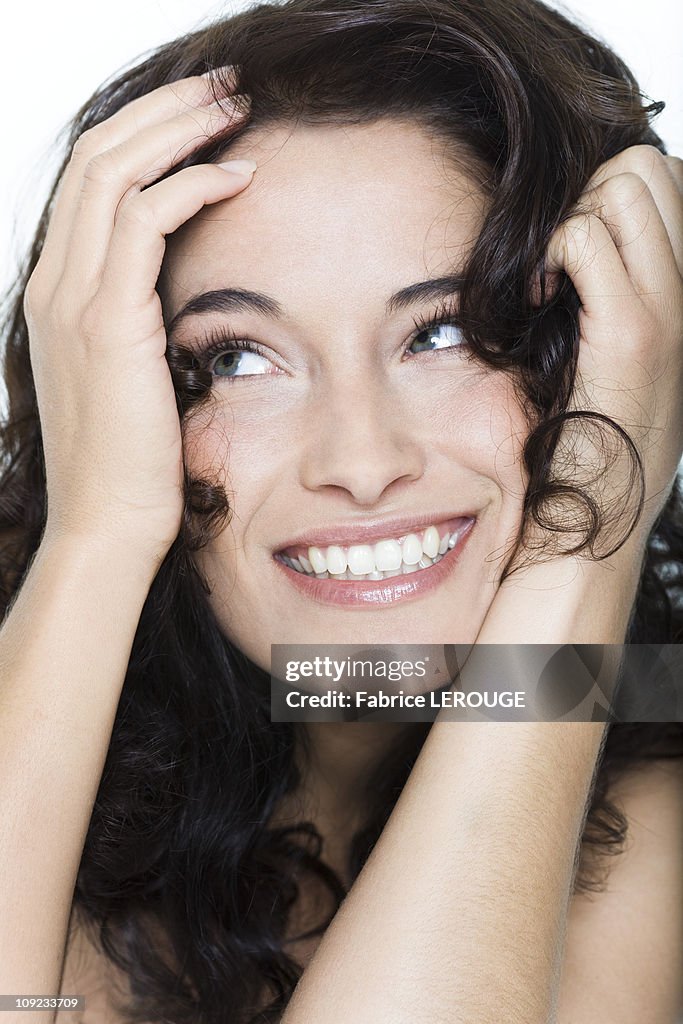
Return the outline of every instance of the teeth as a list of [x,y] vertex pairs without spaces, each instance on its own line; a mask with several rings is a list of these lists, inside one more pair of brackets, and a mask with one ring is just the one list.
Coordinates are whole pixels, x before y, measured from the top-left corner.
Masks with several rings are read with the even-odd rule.
[[[376,581],[401,575],[409,574],[438,563],[444,555],[439,553],[433,560],[424,554],[417,564],[409,564],[402,560],[398,568],[390,570],[374,570],[369,573],[355,573],[349,570],[339,573],[334,573],[327,571],[320,573],[308,573],[302,566],[298,566],[298,571],[319,579],[349,580],[358,581],[366,579]],[[297,570],[297,560],[281,556],[283,561],[293,569]]]
[[345,573],[347,568],[347,559],[343,549],[339,546],[330,546],[327,550],[327,569],[329,573],[335,575]]
[[378,571],[384,571],[399,570],[402,559],[402,552],[401,545],[397,540],[382,540],[375,545],[374,550],[374,555],[375,565]]
[[308,556],[313,570],[316,575],[327,572],[327,564],[326,557],[320,549],[316,547],[309,547],[308,552]]
[[356,575],[366,575],[376,570],[373,548],[368,545],[351,545],[348,550],[348,570]]
[[435,526],[430,526],[424,533],[422,541],[422,550],[424,554],[430,558],[434,558],[437,554],[439,550],[440,538],[438,531]]
[[421,541],[417,535],[413,533],[408,535],[404,540],[401,546],[402,550],[402,557],[404,564],[412,566],[416,566],[423,554]]
[[309,547],[306,555],[299,555],[296,559],[286,555],[279,556],[285,564],[295,571],[321,579],[354,580],[364,579],[379,580],[413,572],[435,565],[446,553],[456,545],[462,534],[462,528],[440,537],[437,527],[431,524],[422,534],[412,533],[399,540],[392,538],[382,540],[373,545],[352,545],[347,548],[337,545],[331,545],[325,549],[314,546]]

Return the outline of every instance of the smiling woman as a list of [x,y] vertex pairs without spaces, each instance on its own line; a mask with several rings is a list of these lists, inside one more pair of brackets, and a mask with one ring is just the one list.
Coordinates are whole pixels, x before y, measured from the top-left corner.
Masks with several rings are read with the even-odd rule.
[[683,530],[677,468],[683,449],[681,161],[666,156],[632,76],[611,51],[535,0],[291,0],[254,7],[165,46],[104,87],[83,107],[7,321],[5,367],[10,410],[2,434],[0,700],[0,872],[0,991],[85,994],[83,1021],[243,1024],[523,1020],[529,1024],[670,1021],[683,1007],[683,728],[680,723],[404,721],[282,723],[270,721],[271,644],[661,644],[681,642]]
[[[457,274],[481,228],[486,202],[477,181],[420,125],[383,119],[355,126],[253,127],[230,146],[231,156],[250,157],[259,165],[253,183],[229,204],[208,208],[169,239],[160,285],[171,344],[190,350],[213,381],[210,405],[187,429],[189,471],[230,464],[220,482],[233,490],[231,525],[198,553],[197,562],[210,582],[212,604],[225,635],[256,664],[270,671],[270,643],[354,643],[366,628],[386,642],[429,643],[474,639],[497,585],[486,556],[518,529],[524,485],[515,438],[523,435],[524,420],[506,376],[474,362],[457,321]],[[382,605],[382,621],[363,625],[352,612]]]

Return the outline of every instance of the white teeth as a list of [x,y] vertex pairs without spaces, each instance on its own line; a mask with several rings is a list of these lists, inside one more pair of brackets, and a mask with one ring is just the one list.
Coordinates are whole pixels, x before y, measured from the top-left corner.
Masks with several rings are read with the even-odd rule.
[[423,533],[422,546],[422,552],[430,558],[434,558],[437,554],[439,550],[440,538],[438,531],[435,526],[431,526]]
[[453,548],[463,534],[463,527],[441,537],[436,526],[430,525],[421,534],[410,533],[400,541],[393,538],[384,539],[372,545],[366,544],[352,545],[347,548],[337,545],[331,545],[326,548],[310,546],[307,552],[308,557],[301,555],[296,558],[280,556],[286,565],[297,571],[323,579],[332,577],[338,580],[356,580],[366,578],[377,580],[427,568],[439,561],[447,551]]
[[347,568],[347,559],[343,549],[339,546],[331,546],[327,548],[327,569],[329,573],[335,575],[345,573]]
[[395,540],[390,539],[378,542],[374,547],[374,559],[377,570],[384,572],[399,569],[402,561],[402,553],[401,544]]
[[314,576],[319,579],[326,579],[360,581],[366,579],[376,581],[412,573],[431,566],[440,561],[443,555],[439,553],[432,559],[425,555],[422,556],[417,564],[409,564],[402,560],[398,568],[387,570],[374,570],[369,573],[357,574],[349,570],[339,573],[334,573],[327,571],[319,573],[309,573],[299,564],[297,559],[293,559],[286,556],[281,556],[282,560],[290,567],[302,573]]
[[348,569],[356,575],[366,575],[376,570],[373,548],[369,545],[353,545],[348,548]]
[[308,555],[312,568],[316,575],[327,572],[327,563],[326,558],[322,551],[317,547],[309,547],[308,551]]
[[407,565],[413,566],[417,564],[422,556],[422,545],[420,539],[416,534],[413,533],[406,536],[401,545],[403,562]]

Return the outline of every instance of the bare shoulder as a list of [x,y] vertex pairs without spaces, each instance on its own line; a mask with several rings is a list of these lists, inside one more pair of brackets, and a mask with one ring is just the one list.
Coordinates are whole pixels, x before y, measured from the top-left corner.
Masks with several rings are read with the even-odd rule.
[[623,852],[611,859],[605,890],[600,893],[576,894],[570,902],[557,1024],[609,1024],[614,1021],[623,1024],[672,1024],[683,1011],[683,759],[658,759],[629,768],[611,787],[609,797],[628,819],[628,834]]
[[116,1011],[116,1001],[126,997],[129,990],[126,976],[99,949],[91,933],[74,912],[66,950],[60,992],[62,996],[84,996],[85,1008],[79,1011],[60,1011],[55,1020],[60,1024],[126,1024],[125,1018]]

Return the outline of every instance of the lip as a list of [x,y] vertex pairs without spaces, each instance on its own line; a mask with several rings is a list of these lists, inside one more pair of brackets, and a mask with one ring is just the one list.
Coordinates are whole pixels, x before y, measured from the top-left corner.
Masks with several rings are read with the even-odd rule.
[[426,528],[433,524],[438,525],[455,522],[454,530],[458,527],[458,520],[476,519],[476,512],[464,512],[458,513],[446,512],[415,516],[405,516],[361,522],[340,524],[320,530],[311,529],[285,541],[272,551],[279,554],[291,547],[304,546],[315,546],[322,547],[338,544],[344,546],[374,542],[387,538],[403,536]]
[[457,565],[461,553],[476,523],[476,517],[468,516],[471,521],[454,546],[434,565],[403,576],[374,581],[370,580],[359,581],[320,579],[300,573],[274,558],[273,560],[288,581],[304,595],[315,602],[349,609],[370,610],[406,603],[418,599],[437,588],[446,580]]

